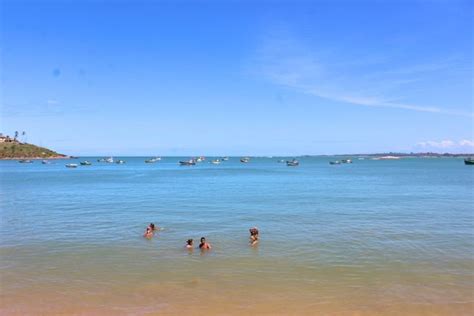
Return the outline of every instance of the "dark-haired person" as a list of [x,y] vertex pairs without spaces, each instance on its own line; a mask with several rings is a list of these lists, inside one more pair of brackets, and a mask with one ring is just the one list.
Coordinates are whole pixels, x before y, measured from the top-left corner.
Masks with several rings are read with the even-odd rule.
[[188,239],[185,246],[186,249],[191,250],[193,249],[193,239]]
[[146,230],[143,236],[144,237],[149,239],[153,237],[154,234],[152,229],[148,226],[146,229]]
[[204,238],[203,236],[200,240],[199,248],[202,250],[208,250],[212,248],[210,244],[206,242],[205,236]]
[[259,232],[257,227],[254,227],[249,229],[250,235],[250,244],[251,246],[256,245],[259,241]]

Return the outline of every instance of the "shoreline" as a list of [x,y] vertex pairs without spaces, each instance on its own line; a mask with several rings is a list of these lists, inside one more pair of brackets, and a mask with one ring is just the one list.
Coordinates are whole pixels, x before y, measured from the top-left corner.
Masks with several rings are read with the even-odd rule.
[[0,160],[52,160],[67,159],[71,159],[71,157],[69,156],[53,156],[51,157],[4,157],[0,158]]

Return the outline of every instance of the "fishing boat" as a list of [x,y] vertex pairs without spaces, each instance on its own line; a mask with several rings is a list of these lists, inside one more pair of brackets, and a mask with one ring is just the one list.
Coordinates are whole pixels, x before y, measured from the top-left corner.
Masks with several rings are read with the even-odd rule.
[[21,159],[23,160],[19,160],[19,163],[33,163],[33,161],[31,160],[25,159]]
[[114,161],[113,157],[109,157],[105,159],[105,162],[108,163],[113,163]]
[[193,159],[189,159],[191,160],[183,161],[179,161],[179,164],[182,166],[192,166],[196,164],[196,161]]
[[42,164],[51,164],[51,162],[47,160],[42,160]]
[[474,158],[470,157],[465,159],[464,160],[465,165],[474,165]]
[[125,161],[123,160],[118,160],[117,159],[116,164],[125,164]]
[[88,166],[92,165],[92,163],[86,160],[81,162],[80,161],[80,165],[84,166]]
[[153,157],[155,158],[152,158],[145,160],[145,163],[155,163],[160,160],[162,159],[158,157]]
[[64,165],[68,168],[76,168],[79,166],[77,164],[72,163]]
[[97,159],[97,162],[106,162],[106,159],[104,158],[99,158],[101,159]]
[[341,163],[352,163],[352,160],[350,159],[343,159],[342,158]]
[[229,157],[224,157],[220,160],[224,161],[228,161],[229,159]]
[[290,161],[286,161],[287,166],[299,166],[299,161],[295,159],[294,159]]
[[215,164],[216,165],[221,163],[222,162],[218,159],[215,159],[210,161],[211,164]]
[[248,163],[250,160],[250,158],[248,157],[244,157],[240,159],[240,162],[244,163]]
[[335,161],[330,161],[329,164],[333,165],[337,165],[341,164],[341,162],[337,160]]

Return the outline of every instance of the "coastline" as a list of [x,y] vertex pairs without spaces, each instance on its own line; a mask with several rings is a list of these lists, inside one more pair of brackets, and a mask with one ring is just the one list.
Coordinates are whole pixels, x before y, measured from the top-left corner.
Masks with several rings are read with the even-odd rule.
[[52,160],[67,159],[71,159],[71,156],[59,156],[45,157],[41,157],[35,156],[37,157],[4,157],[0,158],[0,160],[22,160],[26,159],[31,160]]

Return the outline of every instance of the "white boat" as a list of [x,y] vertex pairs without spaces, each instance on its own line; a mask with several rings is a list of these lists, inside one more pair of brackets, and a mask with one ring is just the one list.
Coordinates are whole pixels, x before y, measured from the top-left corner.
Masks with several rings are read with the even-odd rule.
[[92,165],[92,163],[86,160],[81,162],[80,161],[80,165],[84,166],[88,166]]
[[154,163],[161,160],[161,158],[159,157],[156,157],[152,158],[145,160],[145,163]]
[[109,157],[105,159],[105,162],[108,163],[113,163],[114,161],[113,157]]
[[244,157],[240,159],[240,162],[244,163],[248,163],[250,160],[250,158],[248,157]]
[[352,160],[350,159],[342,159],[341,162],[344,163],[352,163]]
[[123,160],[117,160],[116,163],[119,164],[123,164],[126,162]]
[[220,160],[224,161],[228,161],[229,159],[229,157],[224,157]]
[[71,163],[69,164],[64,165],[68,168],[77,168],[78,166],[78,164]]
[[42,160],[42,164],[51,164],[51,162],[47,160]]
[[221,163],[222,162],[218,159],[215,159],[209,162],[212,164],[215,164],[216,165]]

